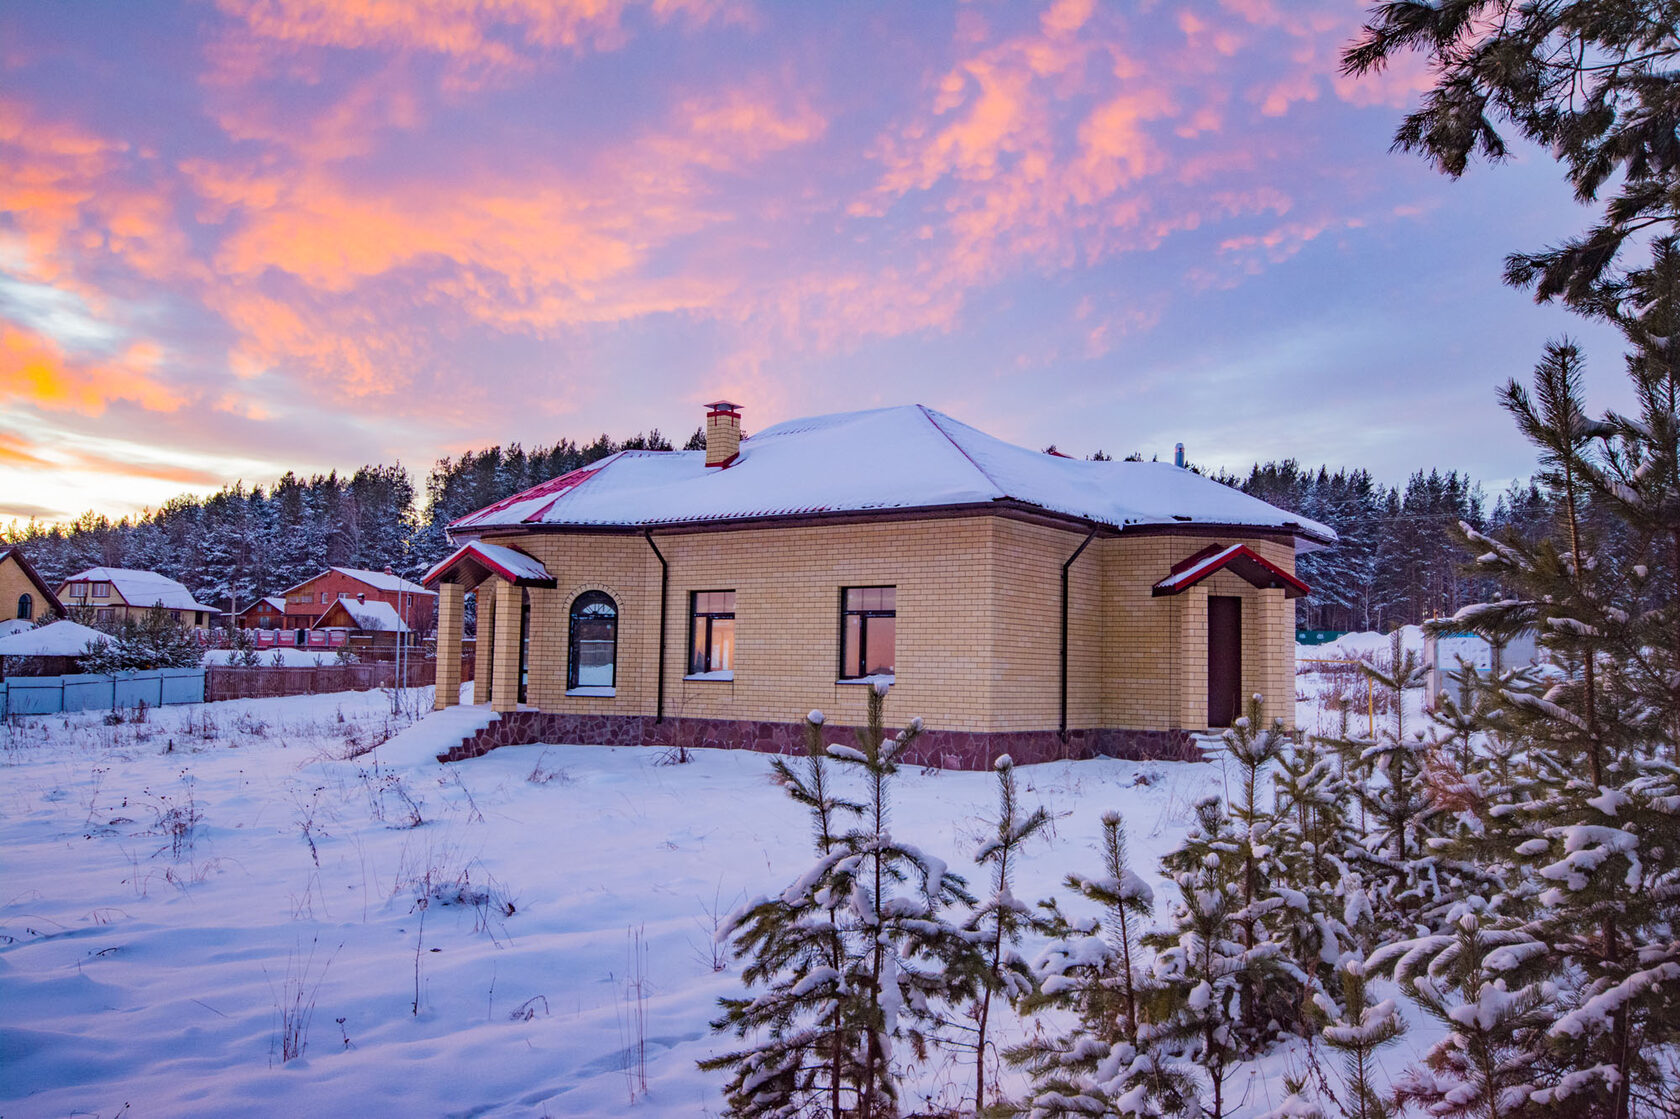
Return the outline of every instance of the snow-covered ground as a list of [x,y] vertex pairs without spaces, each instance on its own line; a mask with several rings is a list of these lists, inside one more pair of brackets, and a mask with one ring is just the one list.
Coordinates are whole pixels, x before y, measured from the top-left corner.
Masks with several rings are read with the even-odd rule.
[[[717,1115],[722,1078],[694,1066],[724,1043],[707,1029],[719,996],[739,991],[739,968],[713,948],[714,923],[745,897],[780,889],[809,864],[808,818],[770,780],[767,758],[750,752],[696,751],[688,764],[668,764],[661,750],[571,746],[513,747],[457,765],[391,766],[362,751],[402,727],[384,692],[229,702],[152,710],[144,723],[106,726],[98,713],[30,719],[0,728],[0,1088],[0,1113],[7,1117],[85,1115]],[[1021,767],[1025,796],[1056,813],[1054,831],[1021,864],[1017,895],[1050,896],[1070,869],[1094,870],[1101,813],[1116,808],[1127,818],[1135,867],[1158,884],[1157,858],[1180,841],[1196,798],[1224,790],[1220,765],[1094,761]],[[970,860],[995,797],[992,774],[906,770],[897,786],[895,831],[978,881]],[[1251,1115],[1281,1100],[1281,1057],[1246,1071],[1227,1089]],[[953,1102],[967,1071],[933,1068],[922,1087]],[[638,1018],[645,1020],[645,1090],[635,1057]],[[1424,1047],[1409,1035],[1392,1056],[1401,1064]],[[300,1059],[282,1060],[291,1039],[306,1045]]]
[[[330,666],[338,663],[337,649],[317,649],[277,646],[256,650],[259,666],[273,665],[276,654],[280,657],[282,667],[297,667]],[[237,662],[237,653],[225,648],[207,650],[203,656],[203,663],[207,666],[226,666]]]

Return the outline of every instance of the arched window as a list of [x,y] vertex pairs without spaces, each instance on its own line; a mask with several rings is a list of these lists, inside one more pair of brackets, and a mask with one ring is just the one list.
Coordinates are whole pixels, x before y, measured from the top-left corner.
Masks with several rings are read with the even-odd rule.
[[33,608],[33,599],[29,593],[24,593],[18,598],[16,618],[24,620],[32,620]]
[[617,608],[611,597],[601,591],[590,591],[578,596],[571,605],[568,669],[568,689],[592,687],[614,687],[615,679]]

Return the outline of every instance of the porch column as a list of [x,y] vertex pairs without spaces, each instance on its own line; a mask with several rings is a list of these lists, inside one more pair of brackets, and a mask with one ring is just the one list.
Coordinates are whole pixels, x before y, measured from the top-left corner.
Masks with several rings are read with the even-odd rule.
[[460,583],[445,582],[439,585],[437,620],[435,709],[440,710],[459,703],[461,679],[461,655],[463,612],[463,593]]
[[1294,660],[1294,603],[1286,599],[1282,588],[1262,588],[1253,600],[1259,608],[1257,653],[1258,681],[1256,690],[1263,694],[1263,715],[1268,727],[1272,718],[1281,717],[1287,729],[1294,729],[1295,693]]
[[474,701],[476,705],[490,703],[495,673],[494,656],[495,584],[493,580],[486,580],[479,585],[476,591],[476,623]]
[[1178,727],[1192,730],[1205,730],[1208,726],[1208,588],[1203,583],[1173,597],[1178,606],[1178,646],[1175,654],[1179,663]]
[[497,578],[494,582],[495,612],[493,645],[494,681],[490,694],[492,710],[499,712],[514,711],[518,704],[520,635],[522,616],[522,588],[512,583]]

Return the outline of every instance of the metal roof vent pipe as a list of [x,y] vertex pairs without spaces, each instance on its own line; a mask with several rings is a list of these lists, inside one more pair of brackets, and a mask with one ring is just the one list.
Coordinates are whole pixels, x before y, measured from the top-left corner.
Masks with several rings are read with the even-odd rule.
[[741,428],[740,405],[722,400],[707,404],[706,427],[706,467],[727,467],[738,457],[741,438]]
[[1183,442],[1178,442],[1175,446],[1175,450],[1174,463],[1176,467],[1184,468],[1186,464],[1185,459],[1185,448]]

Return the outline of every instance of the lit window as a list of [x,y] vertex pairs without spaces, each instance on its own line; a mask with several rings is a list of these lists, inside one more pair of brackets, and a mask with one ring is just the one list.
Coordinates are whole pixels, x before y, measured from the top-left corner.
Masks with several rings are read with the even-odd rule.
[[842,589],[842,633],[840,678],[849,679],[894,674],[896,612],[894,587],[860,587]]
[[734,637],[735,591],[698,591],[691,594],[690,675],[731,672]]
[[568,688],[597,687],[614,687],[615,677],[617,611],[613,600],[602,591],[588,591],[573,601],[570,614],[568,673]]

